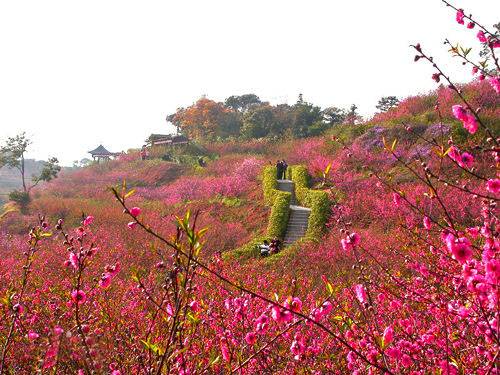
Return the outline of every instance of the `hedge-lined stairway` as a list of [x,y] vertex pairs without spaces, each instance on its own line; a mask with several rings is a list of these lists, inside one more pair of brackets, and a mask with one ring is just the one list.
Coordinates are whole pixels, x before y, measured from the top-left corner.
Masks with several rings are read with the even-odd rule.
[[263,171],[263,183],[264,197],[267,204],[272,206],[267,232],[269,238],[281,238],[286,246],[290,245],[304,237],[309,240],[318,240],[324,230],[330,203],[326,191],[309,189],[310,177],[304,165],[294,165],[287,168],[287,180],[276,180],[276,168],[272,166],[265,167]]

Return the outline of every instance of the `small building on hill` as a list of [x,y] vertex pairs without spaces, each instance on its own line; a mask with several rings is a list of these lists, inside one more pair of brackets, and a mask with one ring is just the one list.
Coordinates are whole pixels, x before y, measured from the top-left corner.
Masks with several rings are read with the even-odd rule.
[[100,145],[96,148],[95,150],[89,151],[94,161],[100,162],[101,160],[106,161],[116,157],[122,153],[117,153],[108,151],[104,146]]
[[169,135],[159,134],[151,134],[146,141],[148,146],[152,147],[162,145],[178,145],[185,144],[189,143],[189,139],[183,135],[167,134]]

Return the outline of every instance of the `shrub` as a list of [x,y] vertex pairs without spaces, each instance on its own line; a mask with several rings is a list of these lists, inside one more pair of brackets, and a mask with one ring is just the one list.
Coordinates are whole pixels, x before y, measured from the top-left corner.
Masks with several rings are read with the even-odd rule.
[[330,204],[327,192],[319,190],[312,190],[308,189],[307,194],[305,200],[305,206],[310,208],[311,211],[308,222],[308,226],[306,236],[309,239],[316,239],[320,237],[324,230],[330,211]]
[[31,200],[30,195],[26,192],[21,191],[17,190],[13,190],[9,195],[9,200],[19,204],[22,210],[26,209]]
[[268,205],[272,205],[273,204],[278,185],[277,180],[277,172],[276,167],[272,166],[266,166],[263,170],[263,179],[262,183],[265,203]]
[[305,206],[305,199],[307,192],[309,184],[309,175],[305,166],[300,165],[296,165],[289,168],[291,171],[291,179],[295,185],[295,192],[298,203]]
[[272,238],[274,237],[283,238],[285,234],[288,222],[289,214],[289,210],[291,195],[289,192],[277,191],[275,195],[273,207],[272,207],[267,230],[268,237]]

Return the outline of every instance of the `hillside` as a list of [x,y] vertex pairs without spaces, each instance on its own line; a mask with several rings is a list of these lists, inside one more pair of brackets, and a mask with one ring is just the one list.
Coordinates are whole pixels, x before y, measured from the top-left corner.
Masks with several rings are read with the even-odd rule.
[[[400,106],[363,124],[338,124],[319,136],[300,139],[268,139],[203,143],[177,150],[176,162],[156,158],[141,161],[138,153],[130,152],[117,160],[62,172],[57,179],[35,189],[28,215],[10,214],[1,222],[0,255],[0,285],[8,286],[22,267],[23,256],[11,250],[13,243],[21,245],[27,231],[42,213],[42,232],[39,251],[31,258],[35,261],[28,291],[30,309],[45,312],[55,324],[48,329],[40,315],[29,312],[31,323],[25,334],[47,335],[49,348],[65,346],[74,358],[94,357],[96,363],[119,367],[123,373],[141,373],[149,362],[163,357],[166,336],[177,318],[185,315],[184,328],[178,330],[177,367],[190,366],[195,373],[209,367],[213,373],[225,373],[245,363],[247,373],[301,373],[305,367],[323,373],[334,373],[340,368],[384,366],[384,359],[397,369],[411,367],[421,370],[439,365],[445,356],[442,321],[455,326],[455,335],[468,331],[469,340],[454,339],[453,359],[460,367],[480,365],[459,354],[470,349],[470,340],[493,353],[494,345],[478,330],[476,335],[469,326],[491,319],[494,313],[467,312],[475,315],[475,324],[455,312],[471,303],[493,298],[492,289],[486,285],[476,301],[476,292],[450,288],[451,280],[462,272],[462,260],[472,255],[455,251],[458,244],[473,244],[477,260],[469,266],[492,275],[479,266],[481,247],[493,249],[496,243],[479,238],[480,219],[495,200],[485,182],[468,179],[471,173],[488,177],[492,156],[476,152],[478,143],[486,138],[481,129],[471,137],[448,112],[441,123],[434,119],[427,104],[436,99],[433,93],[401,102]],[[291,167],[304,166],[309,187],[327,195],[331,206],[322,232],[268,257],[260,257],[256,245],[267,236],[275,207],[273,200],[266,202],[263,171],[279,159],[285,159]],[[36,356],[51,364],[53,349],[38,349],[18,365],[26,371]],[[57,343],[51,330],[60,328],[86,339]],[[410,339],[437,353],[429,365],[426,352],[411,346]],[[176,308],[178,288],[185,288],[183,311]],[[60,357],[67,371],[75,370],[69,357]],[[491,96],[490,114],[498,110],[498,98]],[[19,336],[12,348],[21,349],[27,340]],[[473,204],[470,191],[483,198],[483,204]],[[261,354],[271,341],[277,354]],[[429,169],[440,176],[428,186]],[[205,155],[206,167],[198,166],[198,155]],[[77,331],[65,321],[65,316],[75,320]],[[493,123],[491,130],[499,135],[498,123]],[[85,324],[74,313],[87,315]],[[8,295],[9,287],[0,287],[1,294]],[[461,239],[450,240],[454,229]],[[354,360],[353,350],[364,353]],[[377,328],[369,317],[375,313]],[[297,325],[293,335],[285,334]],[[448,322],[447,314],[457,314]],[[259,360],[240,361],[239,357]],[[479,86],[488,93],[488,85]],[[435,293],[442,287],[447,293]],[[118,353],[112,359],[108,352]]]

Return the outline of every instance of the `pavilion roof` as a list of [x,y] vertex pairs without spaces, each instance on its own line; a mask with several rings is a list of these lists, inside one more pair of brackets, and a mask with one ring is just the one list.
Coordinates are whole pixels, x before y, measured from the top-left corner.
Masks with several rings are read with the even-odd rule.
[[90,154],[95,155],[113,155],[115,154],[107,150],[104,146],[100,145],[97,148],[91,151],[89,151]]

